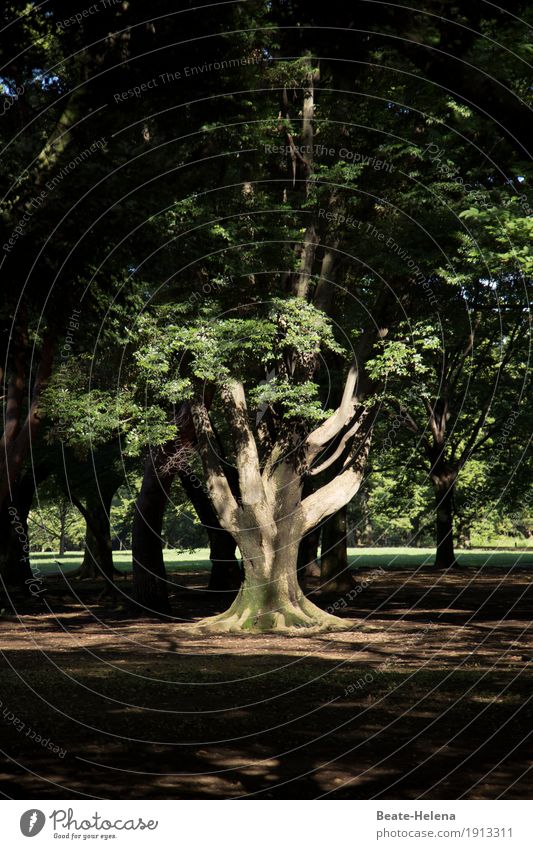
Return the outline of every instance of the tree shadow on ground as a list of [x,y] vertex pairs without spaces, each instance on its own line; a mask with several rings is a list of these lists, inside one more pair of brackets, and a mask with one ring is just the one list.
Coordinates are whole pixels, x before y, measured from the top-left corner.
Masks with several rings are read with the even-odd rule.
[[[318,635],[205,635],[171,621],[143,621],[96,602],[89,592],[84,606],[49,592],[46,614],[31,608],[22,618],[9,617],[2,625],[3,662],[0,671],[0,746],[5,754],[0,772],[0,792],[11,798],[419,798],[530,798],[528,739],[532,728],[530,661],[533,649],[527,630],[530,622],[531,586],[526,574],[502,583],[501,577],[481,578],[478,587],[444,576],[435,584],[434,576],[385,574],[368,586],[342,614],[357,617],[353,631]],[[176,599],[175,615],[196,619],[205,612],[203,594],[182,592]],[[460,592],[459,609],[451,609]]]

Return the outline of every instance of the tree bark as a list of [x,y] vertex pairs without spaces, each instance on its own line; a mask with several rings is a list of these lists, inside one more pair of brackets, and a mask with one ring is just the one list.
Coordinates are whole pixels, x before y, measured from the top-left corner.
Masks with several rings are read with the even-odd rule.
[[[228,504],[227,491],[225,496],[212,485],[214,504],[220,504],[220,512],[224,511],[223,522],[232,521],[231,530],[242,554],[245,577],[235,600],[227,612],[199,623],[200,628],[217,631],[286,631],[298,628],[329,630],[346,627],[346,622],[323,611],[305,597],[298,580],[298,555],[301,537],[315,525],[313,503],[305,512],[304,505],[312,496],[302,502],[302,478],[294,466],[294,459],[284,459],[285,452],[281,446],[271,454],[266,468],[261,477],[255,448],[250,441],[251,433],[246,424],[246,419],[241,417],[238,426],[246,431],[236,443],[237,465],[239,476],[240,498],[238,504],[234,499]],[[199,429],[199,444],[207,451],[205,441],[207,422],[198,416],[195,408],[194,413]],[[217,482],[219,469],[214,458],[207,454],[206,469]],[[230,414],[231,420],[238,405],[238,401]],[[237,392],[233,398],[241,398]]]
[[373,529],[368,502],[368,494],[365,488],[359,492],[356,502],[353,506],[352,521],[353,539],[356,546],[373,546]]
[[297,572],[298,554],[302,524],[287,502],[291,500],[286,491],[282,497],[278,489],[277,504],[285,502],[283,515],[276,518],[274,509],[271,513],[273,520],[258,524],[256,511],[249,511],[245,528],[238,532],[237,539],[243,558],[245,577],[234,602],[226,613],[202,621],[198,627],[208,631],[227,631],[231,632],[250,631],[258,632],[273,631],[288,631],[298,628],[314,628],[318,630],[338,629],[346,626],[345,622],[324,612],[306,598],[299,585]]
[[83,560],[79,571],[76,576],[80,579],[96,579],[103,578],[113,583],[114,571],[110,519],[111,506],[115,490],[106,491],[102,491],[93,498],[87,500],[85,509],[86,527],[85,548]]
[[93,580],[98,578],[102,573],[98,566],[98,543],[89,525],[86,525],[83,559],[79,570],[75,576],[81,580]]
[[13,408],[8,411],[10,419],[7,423],[6,431],[1,437],[0,468],[0,508],[9,500],[10,494],[14,489],[19,475],[39,429],[41,421],[39,411],[39,404],[42,393],[46,386],[52,371],[55,340],[53,336],[48,336],[43,343],[40,360],[33,385],[32,393],[28,411],[22,422],[20,382],[23,378],[20,362],[15,370],[13,390],[8,389],[8,403],[13,402]]
[[434,565],[436,569],[448,569],[457,565],[455,557],[453,528],[454,506],[454,491],[457,475],[455,471],[447,466],[437,471],[433,470],[432,477],[435,489],[436,525],[436,552]]
[[59,547],[59,557],[63,557],[65,553],[66,547],[66,527],[67,509],[66,504],[60,504],[60,524]]
[[242,582],[241,568],[236,556],[236,543],[231,535],[222,529],[212,529],[209,534],[210,544],[210,558],[212,563],[208,590],[215,592],[230,592],[238,590]]
[[308,584],[309,580],[320,576],[320,566],[318,560],[318,550],[320,541],[321,527],[316,527],[304,535],[300,542],[298,556],[298,572],[300,584],[303,588]]
[[140,492],[135,507],[132,529],[133,597],[138,609],[147,614],[169,615],[171,611],[168,592],[168,582],[163,554],[162,530],[164,514],[175,472],[171,470],[163,471],[161,467],[163,452],[157,451],[147,458]]
[[[375,411],[361,411],[355,430],[350,419],[346,421],[346,407],[351,407],[351,399],[302,442],[299,429],[289,429],[273,447],[261,469],[256,441],[252,434],[242,382],[234,380],[224,385],[222,393],[233,444],[238,475],[238,497],[234,495],[214,446],[214,434],[207,409],[199,397],[191,402],[191,411],[196,431],[198,449],[203,463],[209,496],[222,526],[233,535],[242,554],[245,578],[235,601],[227,612],[199,623],[199,627],[211,630],[230,630],[282,631],[302,627],[326,630],[346,627],[346,622],[321,610],[305,597],[298,583],[298,552],[302,537],[350,501],[360,487],[371,442]],[[332,456],[342,464],[341,471],[330,481],[303,498],[303,479],[324,446],[341,432],[344,426],[348,448],[345,455],[335,450]],[[348,392],[354,374],[351,370],[345,396]],[[326,469],[330,465],[327,459],[320,464]],[[358,440],[350,447],[357,432]]]
[[28,526],[28,518],[35,490],[34,474],[30,473],[23,476],[16,488],[14,495],[14,500],[6,503],[0,513],[0,536],[2,540],[2,545],[0,549],[0,574],[6,587],[16,587],[26,593],[33,592],[33,575],[30,564],[30,548]]
[[236,542],[232,535],[222,527],[207,495],[199,484],[200,480],[187,469],[181,469],[178,474],[183,487],[208,535],[210,547],[211,570],[208,590],[220,592],[237,590],[241,583],[242,579],[240,566],[236,557]]
[[[171,611],[168,593],[168,583],[163,554],[162,530],[164,515],[173,481],[178,473],[191,474],[188,458],[196,443],[196,434],[188,402],[183,402],[175,418],[178,435],[163,446],[151,450],[145,464],[142,486],[135,507],[132,529],[133,597],[139,611],[161,615],[169,615]],[[212,395],[208,392],[204,399],[207,404],[211,403]]]
[[322,593],[337,592],[345,592],[353,588],[353,579],[348,565],[347,542],[347,507],[346,504],[324,522],[322,533],[321,578],[321,589]]

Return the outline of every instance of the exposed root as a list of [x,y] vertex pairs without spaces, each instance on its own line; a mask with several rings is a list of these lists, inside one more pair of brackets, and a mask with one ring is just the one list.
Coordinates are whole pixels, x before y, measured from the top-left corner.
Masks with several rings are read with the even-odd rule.
[[342,619],[327,613],[319,608],[302,595],[295,604],[290,602],[274,610],[270,605],[266,608],[249,603],[239,594],[229,610],[221,614],[201,620],[195,627],[203,632],[214,633],[263,633],[267,632],[282,633],[297,633],[302,630],[308,633],[348,630],[354,626],[353,620]]

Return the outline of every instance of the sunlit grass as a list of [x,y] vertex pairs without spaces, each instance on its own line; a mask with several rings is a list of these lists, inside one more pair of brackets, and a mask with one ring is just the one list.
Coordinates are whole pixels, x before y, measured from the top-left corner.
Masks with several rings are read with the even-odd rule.
[[[389,569],[426,567],[432,565],[435,549],[399,547],[397,548],[349,548],[348,553],[351,566],[356,569],[361,568],[367,569],[378,568]],[[494,567],[533,566],[533,551],[523,551],[498,549],[493,551],[479,550],[457,550],[458,561],[462,566],[470,568]],[[38,570],[45,574],[56,574],[60,571],[67,573],[72,572],[80,566],[83,556],[82,552],[67,552],[61,559],[57,553],[32,553],[31,561],[34,571]],[[163,554],[168,571],[185,572],[205,570],[210,569],[209,549],[199,549],[193,552],[180,552],[168,549]],[[113,556],[115,565],[118,570],[126,573],[131,571],[131,551],[116,551]]]

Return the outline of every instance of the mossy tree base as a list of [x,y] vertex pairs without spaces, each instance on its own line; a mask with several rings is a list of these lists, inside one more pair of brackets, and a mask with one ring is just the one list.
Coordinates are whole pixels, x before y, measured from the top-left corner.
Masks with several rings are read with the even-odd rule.
[[304,630],[308,632],[321,632],[348,630],[355,624],[350,620],[345,620],[327,613],[308,600],[301,592],[281,599],[278,593],[271,591],[276,588],[272,586],[263,591],[242,587],[230,608],[224,613],[201,620],[195,627],[202,631],[212,633],[296,633]]

